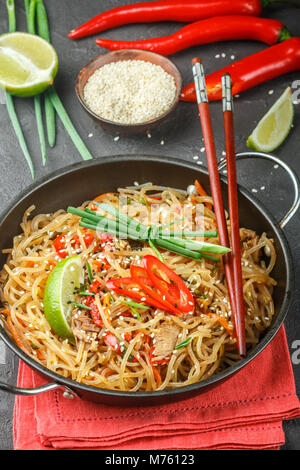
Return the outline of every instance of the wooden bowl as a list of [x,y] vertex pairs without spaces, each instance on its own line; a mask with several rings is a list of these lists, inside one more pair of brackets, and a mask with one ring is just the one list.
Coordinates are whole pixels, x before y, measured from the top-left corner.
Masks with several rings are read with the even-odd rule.
[[[106,130],[115,135],[126,135],[142,133],[146,133],[166,120],[174,111],[179,101],[182,85],[182,78],[178,69],[172,61],[165,57],[155,53],[147,51],[131,49],[123,49],[106,53],[95,58],[82,68],[77,77],[76,90],[77,97],[84,108],[90,116]],[[99,116],[89,109],[84,99],[84,89],[87,82],[91,75],[98,69],[106,64],[122,60],[143,60],[160,66],[175,79],[176,93],[174,101],[168,110],[159,116],[149,121],[135,124],[127,124],[110,121]]]

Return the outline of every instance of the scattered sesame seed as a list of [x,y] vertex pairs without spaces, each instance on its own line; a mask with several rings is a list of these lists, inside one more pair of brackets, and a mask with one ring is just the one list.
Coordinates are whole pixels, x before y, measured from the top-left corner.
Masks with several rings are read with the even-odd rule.
[[268,93],[270,95],[272,95],[274,92],[274,90],[269,90]]
[[225,58],[226,56],[225,52],[224,54],[223,52],[221,55],[222,58]]
[[89,138],[93,137],[93,133],[89,133],[88,136]]
[[118,141],[120,138],[120,136],[116,136],[115,138],[114,136],[114,141]]
[[220,54],[216,54],[215,57],[216,58],[220,58]]

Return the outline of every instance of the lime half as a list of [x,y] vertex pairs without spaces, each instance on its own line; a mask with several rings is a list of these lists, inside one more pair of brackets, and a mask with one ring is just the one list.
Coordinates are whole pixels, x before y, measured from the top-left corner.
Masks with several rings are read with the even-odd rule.
[[294,114],[294,107],[292,99],[292,92],[289,86],[260,121],[248,139],[247,146],[259,151],[270,152],[279,147],[286,138],[289,133],[292,126]]
[[17,96],[26,97],[33,96],[42,92],[52,84],[58,69],[58,60],[56,52],[52,45],[38,36],[20,32],[4,34],[0,36],[0,87],[5,88],[9,93]]
[[71,314],[74,307],[71,303],[75,300],[75,295],[74,291],[80,287],[80,282],[82,281],[83,271],[83,267],[80,256],[73,256],[64,259],[57,264],[49,276],[46,284],[44,296],[44,314],[54,333],[64,338],[72,338],[73,336],[71,328]]

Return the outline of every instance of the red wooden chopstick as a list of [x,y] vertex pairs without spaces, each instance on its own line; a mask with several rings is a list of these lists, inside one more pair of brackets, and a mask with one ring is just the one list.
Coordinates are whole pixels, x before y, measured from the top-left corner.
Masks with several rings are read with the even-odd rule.
[[[216,217],[219,240],[223,246],[230,247],[228,232],[226,222],[219,174],[211,120],[206,89],[204,70],[200,59],[196,58],[192,60],[195,86],[199,112],[206,152],[210,183]],[[229,298],[237,336],[238,349],[241,356],[246,356],[245,333],[244,329],[239,326],[243,323],[239,320],[239,316],[243,317],[243,313],[237,309],[236,300],[236,293],[234,283],[234,276],[232,258],[231,253],[223,255],[225,275],[228,288]]]
[[224,119],[225,145],[227,168],[229,217],[230,221],[232,253],[231,254],[235,292],[235,299],[237,315],[235,319],[235,327],[239,341],[239,348],[241,356],[246,354],[245,331],[245,311],[242,279],[241,252],[239,226],[238,194],[236,170],[236,159],[234,139],[234,123],[233,114],[232,91],[231,78],[229,74],[224,74],[222,77],[223,115]]

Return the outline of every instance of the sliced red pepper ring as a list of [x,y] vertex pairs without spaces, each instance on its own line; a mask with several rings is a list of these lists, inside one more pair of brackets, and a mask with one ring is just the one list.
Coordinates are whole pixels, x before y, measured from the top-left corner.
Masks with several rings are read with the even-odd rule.
[[158,302],[157,300],[152,298],[148,296],[142,291],[140,286],[135,279],[131,278],[119,278],[117,279],[110,280],[106,282],[107,288],[121,295],[138,300],[143,303],[160,309],[166,310],[166,306],[162,303]]
[[160,292],[164,297],[164,301],[171,303],[175,308],[184,313],[193,312],[195,304],[193,296],[182,279],[172,270],[166,266],[166,264],[162,262],[157,258],[151,255],[146,255],[143,259],[145,269],[149,277],[153,284]]
[[65,250],[65,237],[64,235],[60,235],[53,241],[53,245],[59,257],[63,258],[67,257],[68,254],[67,253]]
[[160,303],[163,310],[169,311],[180,316],[181,312],[177,307],[174,302],[171,302],[167,299],[161,297],[165,297],[157,286],[154,285],[152,281],[149,277],[147,271],[142,267],[134,265],[131,265],[130,269],[132,277],[139,284],[143,291],[151,297],[155,299]]
[[94,293],[98,293],[101,289],[101,284],[98,280],[94,280],[92,284],[90,284],[89,288],[89,292]]
[[87,296],[83,298],[83,303],[91,308],[90,313],[95,324],[96,325],[100,327],[103,327],[103,322],[98,308],[94,301],[94,298],[91,296]]
[[104,337],[104,339],[105,343],[109,346],[115,351],[119,354],[122,355],[122,351],[121,350],[120,345],[116,337],[111,333],[107,333]]

